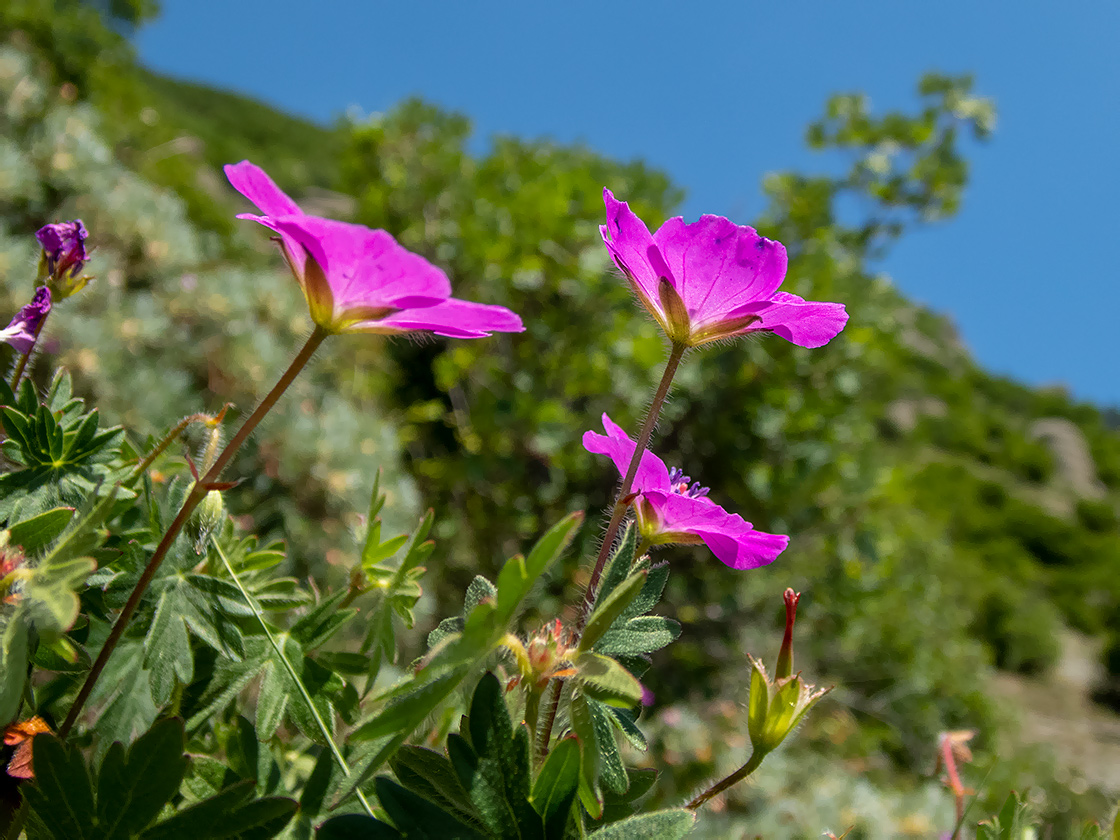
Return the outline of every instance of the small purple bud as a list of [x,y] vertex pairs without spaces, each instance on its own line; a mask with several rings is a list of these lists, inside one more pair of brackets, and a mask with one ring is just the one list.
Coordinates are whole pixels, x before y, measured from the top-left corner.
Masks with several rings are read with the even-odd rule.
[[41,279],[49,284],[56,300],[65,299],[84,287],[89,278],[81,276],[81,272],[89,258],[84,242],[88,234],[81,220],[69,222],[47,224],[37,231],[36,236],[43,249],[43,257],[41,265]]
[[0,331],[0,340],[9,344],[21,354],[28,354],[34,345],[43,321],[51,309],[51,293],[46,286],[38,288],[30,303],[22,307],[6,328]]

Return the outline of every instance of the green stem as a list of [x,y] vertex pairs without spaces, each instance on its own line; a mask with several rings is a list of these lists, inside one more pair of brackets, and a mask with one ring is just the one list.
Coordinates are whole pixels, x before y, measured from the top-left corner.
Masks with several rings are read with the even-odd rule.
[[577,641],[594,605],[597,587],[623,517],[628,506],[624,501],[630,493],[642,456],[647,447],[664,401],[668,393],[677,369],[687,348],[684,344],[674,343],[661,380],[656,391],[640,431],[632,458],[616,498],[610,520],[589,582],[581,615],[575,633]]
[[[346,761],[329,730],[310,694],[266,622],[257,605],[244,587],[217,540],[212,537],[211,542],[221,559],[227,571],[248,605],[253,612],[277,656],[279,657],[308,707],[337,764],[346,778],[351,777],[351,772]],[[374,812],[361,790],[356,788],[356,795],[370,817],[375,817]]]
[[744,779],[760,766],[766,754],[754,749],[747,763],[731,774],[715,784],[688,803],[685,807],[692,810],[696,810],[712,798],[726,790]]
[[329,333],[317,326],[304,346],[276,384],[247,419],[203,477],[195,482],[177,515],[161,539],[112,628],[102,648],[59,731],[59,737],[65,739],[72,728],[108,660],[123,634],[128,623],[174,541],[192,513],[244,442],[291,384]]
[[37,341],[40,335],[50,313],[49,308],[40,321],[35,330],[32,344],[26,353],[22,355],[16,365],[13,375],[11,385],[13,393],[16,393],[26,369],[29,360],[37,345]]
[[[574,642],[578,640],[595,603],[596,592],[607,559],[628,505],[623,501],[630,492],[643,454],[647,446],[678,367],[687,348],[684,344],[673,343],[667,364],[640,431],[633,455],[616,497],[611,517],[586,592],[582,610],[574,631]],[[559,707],[563,679],[552,679],[549,684],[545,718],[538,732],[537,745],[538,761],[547,755],[553,728]]]

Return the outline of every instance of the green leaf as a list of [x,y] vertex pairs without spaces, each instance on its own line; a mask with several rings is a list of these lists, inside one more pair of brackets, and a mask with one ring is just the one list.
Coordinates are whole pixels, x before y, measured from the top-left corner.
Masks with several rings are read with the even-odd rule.
[[632,656],[652,653],[668,645],[680,635],[680,625],[676,621],[659,616],[641,616],[630,619],[620,626],[610,630],[595,644],[595,650],[600,653],[616,656]]
[[35,785],[23,789],[28,802],[35,814],[57,838],[72,840],[94,840],[95,811],[93,789],[81,752],[75,747],[69,747],[52,734],[44,733],[33,737],[32,744]]
[[695,821],[695,815],[691,811],[684,809],[669,809],[631,817],[607,826],[591,833],[588,837],[597,840],[677,840],[686,836],[691,830]]
[[150,672],[150,683],[153,697],[157,704],[162,706],[167,704],[177,681],[183,685],[189,684],[193,676],[193,657],[186,625],[182,617],[174,607],[174,600],[166,589],[160,596],[144,644],[144,665]]
[[272,837],[289,822],[297,807],[293,800],[279,797],[267,797],[250,801],[256,784],[251,780],[246,780],[229,786],[216,795],[185,809],[142,833],[139,840],[192,840],[203,837],[219,840],[238,837],[251,832],[254,837]]
[[573,539],[584,518],[583,511],[577,511],[570,514],[555,525],[539,539],[525,559],[525,566],[528,578],[533,581],[540,577],[552,563],[556,561]]
[[364,815],[354,814],[349,814],[330,819],[321,826],[316,833],[316,840],[402,840],[403,835],[394,828],[377,820]]
[[600,605],[614,590],[618,585],[630,575],[634,563],[638,541],[638,532],[635,524],[631,522],[627,524],[622,538],[609,561],[600,582],[595,598],[595,606]]
[[10,526],[10,542],[23,548],[25,553],[32,554],[47,545],[59,536],[73,517],[75,509],[71,507],[57,507]]
[[482,840],[483,835],[423,798],[385,777],[378,777],[375,783],[375,789],[381,805],[395,826],[407,840],[474,840]]
[[619,663],[608,657],[587,650],[577,656],[572,663],[577,672],[576,678],[588,696],[612,706],[631,707],[641,702],[643,690],[639,681]]
[[644,570],[639,570],[630,575],[599,603],[590,616],[580,638],[578,651],[590,651],[600,639],[611,628],[622,613],[639,594],[645,585],[648,573]]
[[157,817],[163,807],[178,791],[188,765],[184,749],[183,723],[175,718],[158,722],[129,748],[126,755],[124,748],[118,741],[111,746],[102,761],[97,784],[97,809],[99,830],[103,833],[101,840],[127,840],[143,829]]
[[0,721],[13,721],[18,714],[28,675],[28,627],[18,614],[9,619],[0,636]]
[[572,730],[578,739],[581,753],[580,779],[578,789],[578,794],[584,808],[593,819],[598,820],[603,814],[603,798],[599,783],[600,771],[600,751],[594,723],[588,699],[581,693],[577,693],[572,696],[570,707],[570,722]]
[[504,692],[500,682],[491,672],[483,676],[474,692],[466,725],[470,740],[454,735],[448,737],[448,752],[451,763],[482,824],[490,834],[505,838],[530,837],[540,834],[541,820],[529,802],[530,781],[528,731],[523,725],[513,726],[503,697]]
[[534,808],[543,820],[546,840],[562,840],[572,815],[572,808],[578,789],[580,773],[580,753],[578,741],[574,738],[564,738],[553,748],[541,769],[533,786],[531,800]]
[[609,707],[593,698],[589,697],[587,702],[590,711],[599,751],[599,775],[609,791],[616,793],[625,793],[629,781],[613,729],[612,722],[613,718]]
[[403,745],[390,761],[390,765],[399,782],[405,787],[442,808],[467,823],[477,821],[478,817],[463,786],[446,756],[438,752],[413,745]]
[[372,719],[351,733],[349,740],[354,742],[379,738],[404,731],[406,737],[431,713],[440,702],[447,698],[465,675],[468,669],[459,667],[435,676],[425,682],[408,681],[399,693],[394,694],[386,707]]

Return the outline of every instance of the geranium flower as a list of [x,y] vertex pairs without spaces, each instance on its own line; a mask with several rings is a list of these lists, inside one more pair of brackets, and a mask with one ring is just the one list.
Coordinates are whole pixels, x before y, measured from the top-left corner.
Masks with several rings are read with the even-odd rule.
[[690,347],[751,332],[770,331],[793,343],[810,348],[824,345],[841,331],[848,319],[843,304],[810,302],[792,294],[776,291],[786,275],[787,255],[782,243],[759,236],[752,227],[736,225],[724,217],[703,214],[697,222],[686,225],[680,216],[667,220],[654,235],[624,202],[616,200],[609,189],[604,189],[607,224],[600,227],[602,238],[614,262],[629,281],[636,294],[673,342]]
[[[707,497],[708,489],[694,483],[678,469],[669,470],[657,456],[648,450],[643,453],[632,487],[638,527],[642,537],[652,545],[672,543],[685,544],[703,543],[725,564],[736,569],[756,568],[772,562],[788,545],[789,537],[757,531],[739,515],[729,513]],[[636,443],[604,413],[602,419],[606,435],[587,430],[583,437],[583,445],[589,452],[610,456],[621,475],[625,474],[635,450]]]
[[330,333],[363,332],[391,334],[425,331],[456,338],[478,338],[497,332],[522,332],[521,318],[506,308],[451,298],[450,282],[442,270],[398,244],[388,232],[305,214],[260,168],[247,161],[224,167],[231,184],[262,211],[263,215],[239,214],[238,218],[256,221],[279,234],[280,246],[307,300],[313,322]]
[[80,275],[89,258],[84,242],[88,234],[81,220],[69,222],[47,224],[36,232],[36,237],[43,249],[40,270],[40,279],[48,284],[56,300],[62,300],[81,290],[91,278]]
[[51,309],[51,294],[46,286],[38,288],[30,303],[22,307],[6,328],[0,331],[0,340],[12,346],[21,354],[27,354],[34,346],[40,326]]

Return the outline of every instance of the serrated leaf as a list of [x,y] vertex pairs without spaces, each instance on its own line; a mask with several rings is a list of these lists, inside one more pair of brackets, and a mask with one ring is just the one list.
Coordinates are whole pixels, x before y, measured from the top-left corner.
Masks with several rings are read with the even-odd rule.
[[574,738],[565,738],[558,743],[549,754],[534,783],[530,800],[544,823],[546,840],[563,840],[572,815],[572,808],[578,789],[580,773],[580,753],[578,741]]
[[68,747],[52,734],[44,733],[33,737],[32,744],[35,785],[25,789],[26,799],[36,815],[56,837],[72,840],[94,840],[95,813],[94,796],[89,774],[79,749]]
[[601,637],[608,632],[622,613],[638,595],[645,585],[647,578],[647,571],[639,570],[630,575],[600,602],[589,617],[580,639],[578,651],[591,651]]
[[153,697],[158,705],[166,705],[175,686],[176,680],[183,685],[189,684],[193,675],[193,656],[187,629],[182,617],[174,608],[174,599],[166,589],[158,599],[154,615],[143,643],[144,653],[144,665],[150,672],[150,683]]
[[106,754],[100,769],[97,787],[98,828],[103,834],[100,840],[126,840],[144,828],[157,817],[164,805],[175,795],[186,772],[188,761],[184,753],[184,735],[181,721],[172,719],[158,722],[126,751],[119,742],[113,744]]
[[684,809],[669,809],[631,817],[604,827],[591,833],[588,837],[597,840],[677,840],[684,837],[691,831],[695,821],[695,815],[691,811]]

